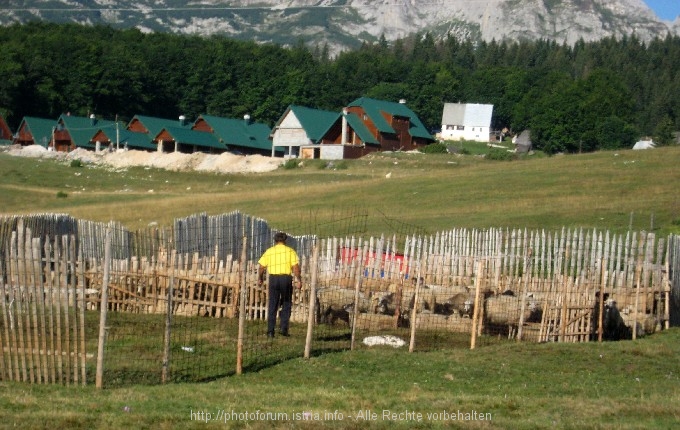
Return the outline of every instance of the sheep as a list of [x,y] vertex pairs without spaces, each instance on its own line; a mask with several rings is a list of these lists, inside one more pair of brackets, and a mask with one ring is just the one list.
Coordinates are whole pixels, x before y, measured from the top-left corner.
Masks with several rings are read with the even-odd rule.
[[[316,313],[317,317],[317,321],[321,322],[323,318],[322,317],[331,309],[335,311],[338,311],[350,305],[354,306],[355,296],[355,290],[334,286],[321,288],[316,292],[317,309]],[[358,312],[367,312],[370,307],[370,301],[366,298],[364,294],[360,292],[359,295],[359,301]]]
[[343,307],[339,309],[335,309],[333,306],[329,306],[323,315],[322,322],[331,325],[335,325],[339,321],[344,321],[347,327],[350,327],[350,313],[353,313],[354,309],[354,305],[350,304]]
[[435,303],[434,312],[435,314],[451,315],[457,313],[459,317],[464,317],[471,318],[473,313],[474,305],[474,299],[468,293],[459,293],[450,297],[443,303]]
[[522,299],[518,297],[506,295],[500,295],[487,298],[484,303],[485,313],[485,323],[488,329],[503,327],[508,328],[508,336],[512,335],[514,328],[519,325],[520,320],[526,322],[537,318],[538,306],[535,300],[529,295],[525,296],[524,312],[521,316],[522,306]]

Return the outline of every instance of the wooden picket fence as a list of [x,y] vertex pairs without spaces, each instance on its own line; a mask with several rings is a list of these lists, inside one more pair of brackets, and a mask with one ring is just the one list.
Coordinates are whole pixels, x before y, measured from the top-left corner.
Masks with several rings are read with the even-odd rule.
[[[310,288],[334,286],[353,288],[357,284],[366,297],[402,284],[408,287],[418,283],[450,291],[480,287],[486,295],[512,291],[517,297],[530,295],[542,305],[541,321],[520,323],[513,336],[526,341],[580,342],[601,338],[597,316],[606,297],[612,299],[635,320],[653,318],[656,325],[666,329],[671,319],[672,287],[679,282],[670,275],[678,272],[679,241],[675,235],[667,240],[645,232],[611,233],[606,231],[567,229],[557,232],[510,229],[456,229],[429,236],[362,238],[306,238],[297,241],[305,288],[294,297],[293,321],[306,322],[311,299]],[[222,244],[212,241],[200,247],[176,246],[178,239],[166,233],[150,232],[134,234],[110,225],[117,247],[106,262],[100,245],[87,238],[88,230],[99,232],[102,228],[80,228],[78,236],[67,234],[51,237],[47,229],[36,235],[19,219],[11,230],[4,230],[1,253],[0,296],[0,379],[42,383],[85,384],[92,375],[97,354],[96,319],[87,317],[102,311],[102,285],[107,285],[106,311],[166,315],[169,302],[172,315],[235,318],[242,312],[248,320],[267,320],[267,290],[257,285],[257,253],[252,252],[248,237],[230,238],[232,249],[242,248],[242,256],[226,253]],[[486,328],[483,319],[471,327],[469,320],[461,322],[464,331],[482,335]],[[417,318],[419,329],[438,316],[423,314]],[[199,225],[202,234],[216,229]],[[320,255],[312,259],[312,242]],[[191,236],[193,230],[184,228],[183,235]],[[261,250],[263,241],[259,239],[255,248]],[[262,227],[263,234],[270,235],[270,229]],[[246,301],[241,308],[240,296]]]
[[62,236],[44,242],[32,237],[30,229],[24,230],[20,223],[19,228],[12,235],[2,261],[3,270],[0,287],[0,302],[2,317],[0,335],[0,379],[38,383],[85,384],[87,380],[87,368],[93,357],[87,348],[85,336],[85,306],[88,291],[82,277],[76,270],[77,265],[76,244],[73,236]]

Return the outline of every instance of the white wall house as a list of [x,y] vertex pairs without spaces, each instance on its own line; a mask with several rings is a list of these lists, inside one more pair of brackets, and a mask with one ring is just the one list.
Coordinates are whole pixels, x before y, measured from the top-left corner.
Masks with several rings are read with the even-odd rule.
[[442,126],[440,137],[443,140],[461,140],[485,142],[489,142],[492,113],[493,113],[493,105],[479,104],[445,103],[442,118]]
[[341,115],[337,112],[333,112],[292,105],[290,105],[275,125],[270,136],[273,142],[272,157],[274,148],[283,149],[285,158],[314,158],[313,156],[305,155],[305,151],[309,152],[319,147],[319,144],[324,134],[328,129]]

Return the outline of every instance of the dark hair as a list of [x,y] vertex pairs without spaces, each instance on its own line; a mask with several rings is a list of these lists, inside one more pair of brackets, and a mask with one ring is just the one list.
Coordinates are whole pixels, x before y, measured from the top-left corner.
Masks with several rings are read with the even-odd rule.
[[283,232],[277,232],[274,237],[275,243],[284,242],[287,240],[287,234]]

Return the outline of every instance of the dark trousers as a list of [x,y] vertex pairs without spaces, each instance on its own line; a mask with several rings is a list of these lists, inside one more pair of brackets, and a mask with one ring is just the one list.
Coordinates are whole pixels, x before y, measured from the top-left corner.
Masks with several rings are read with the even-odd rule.
[[269,295],[268,306],[268,333],[274,333],[276,324],[277,313],[279,306],[282,306],[280,317],[280,329],[283,333],[288,331],[292,305],[292,275],[270,275],[268,291]]

